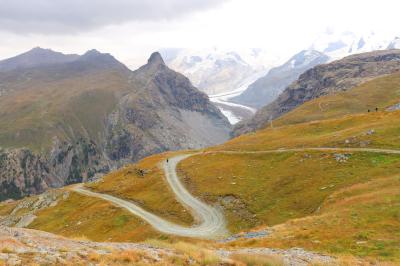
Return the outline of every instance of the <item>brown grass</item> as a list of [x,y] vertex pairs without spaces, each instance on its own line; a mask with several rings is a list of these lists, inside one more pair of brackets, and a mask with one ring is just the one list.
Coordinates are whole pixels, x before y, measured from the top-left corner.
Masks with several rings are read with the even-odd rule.
[[230,257],[238,266],[283,266],[284,264],[282,258],[278,256],[266,255],[246,254],[235,254]]
[[219,265],[221,262],[221,260],[212,250],[208,249],[201,245],[197,244],[193,244],[188,242],[184,242],[180,241],[172,243],[163,241],[156,240],[148,240],[144,243],[157,247],[171,249],[177,252],[183,256],[184,260],[188,260],[190,258],[195,260],[200,265]]
[[95,198],[88,197],[72,192],[66,200],[60,200],[57,206],[48,208],[40,211],[36,214],[38,216],[29,227],[31,228],[49,232],[69,237],[88,239],[96,241],[140,241],[150,237],[156,237],[160,234],[154,231],[151,227],[138,218],[123,209],[116,207],[105,201]]

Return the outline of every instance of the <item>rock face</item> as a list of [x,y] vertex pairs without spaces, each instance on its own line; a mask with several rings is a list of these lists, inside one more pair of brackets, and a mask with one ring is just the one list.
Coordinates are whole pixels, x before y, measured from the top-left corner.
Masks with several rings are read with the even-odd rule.
[[380,76],[393,73],[400,70],[400,50],[389,50],[387,51],[378,51],[350,56],[340,60],[327,64],[317,66],[300,75],[299,79],[286,88],[280,96],[273,102],[259,110],[251,120],[243,121],[236,125],[233,134],[235,136],[256,130],[265,127],[269,120],[277,118],[294,109],[300,105],[308,101],[318,97],[350,89],[364,82]]
[[135,71],[131,71],[109,54],[105,54],[92,50],[72,61],[57,63],[45,63],[35,66],[18,63],[18,67],[8,71],[0,72],[0,144],[0,200],[22,197],[26,195],[43,192],[50,187],[58,187],[92,179],[128,162],[133,162],[152,154],[169,150],[199,148],[223,142],[229,138],[230,124],[218,109],[211,104],[207,96],[193,87],[186,77],[168,68],[158,52],[153,54],[146,65]]
[[133,72],[130,78],[137,84],[143,84],[138,90],[123,96],[119,101],[119,109],[113,112],[109,117],[107,125],[107,152],[112,160],[123,162],[137,160],[147,155],[169,150],[199,148],[217,143],[222,143],[228,139],[230,128],[229,123],[217,108],[209,102],[207,95],[194,88],[186,77],[168,68],[165,64],[159,53],[153,53],[150,58],[148,64]]
[[260,108],[268,104],[278,97],[278,96],[282,91],[299,77],[305,71],[317,65],[325,63],[329,60],[329,57],[317,51],[309,50],[304,50],[294,56],[283,65],[272,69],[263,77],[259,79],[252,84],[240,95],[231,99],[231,101],[256,108]]

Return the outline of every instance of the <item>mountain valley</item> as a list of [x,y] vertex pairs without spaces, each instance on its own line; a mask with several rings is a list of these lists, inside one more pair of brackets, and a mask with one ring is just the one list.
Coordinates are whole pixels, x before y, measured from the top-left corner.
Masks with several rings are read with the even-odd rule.
[[[59,141],[67,142],[76,135],[81,136],[82,142],[70,143],[69,151],[81,156],[74,160],[87,162],[80,170],[90,169],[92,160],[97,168],[112,162],[117,169],[95,179],[85,178],[66,182],[61,178],[54,187],[71,184],[62,188],[49,189],[44,194],[0,202],[0,229],[7,231],[7,243],[20,243],[22,237],[43,239],[42,231],[63,236],[69,240],[51,235],[44,235],[53,241],[68,241],[70,251],[73,245],[86,245],[86,255],[70,254],[76,260],[106,261],[123,264],[121,252],[140,253],[124,263],[147,260],[153,264],[188,265],[190,258],[195,265],[252,265],[287,265],[397,265],[400,261],[399,179],[400,158],[399,135],[400,72],[399,50],[385,50],[355,55],[326,64],[316,66],[305,72],[280,95],[276,101],[259,111],[253,119],[254,127],[227,141],[230,127],[226,119],[210,102],[205,94],[196,90],[187,79],[166,67],[158,53],[152,54],[147,65],[133,72],[105,57],[102,65],[110,64],[112,70],[79,69],[77,90],[85,92],[85,103],[102,104],[96,113],[102,116],[93,122],[93,113],[81,113],[80,103],[65,108],[63,101],[52,107],[69,119],[66,110],[79,118],[79,124],[70,123],[72,133],[50,123],[41,125],[43,132],[54,132]],[[30,94],[32,79],[43,75],[40,69],[24,71],[26,79],[14,84],[11,72],[3,72],[2,84],[13,84],[0,99],[0,104],[22,92]],[[3,137],[10,146],[4,150],[8,159],[13,152],[35,152],[48,149],[55,155],[54,147],[44,141],[52,137],[43,136],[43,140],[36,143]],[[202,132],[195,139],[165,148],[153,144],[156,139],[164,144],[186,130],[182,123],[176,133],[173,129],[178,115],[181,122],[195,132]],[[42,84],[48,84],[57,97],[67,98],[61,88],[70,88],[67,93],[74,93],[74,80],[60,81],[51,76],[34,91],[43,97]],[[12,169],[11,161],[44,171],[47,162],[30,154],[27,159],[1,160],[2,169]],[[50,122],[61,119],[45,112],[39,104],[33,110],[42,110],[41,118],[28,118],[35,123],[44,117]],[[114,90],[104,95],[89,94],[106,88],[96,87],[99,70],[101,74],[101,84]],[[0,256],[16,253],[16,244],[5,244]],[[7,108],[14,108],[26,116],[23,106],[33,95],[21,100],[21,107],[8,103]],[[129,142],[134,131],[144,135],[137,141],[143,145],[135,150],[135,142]],[[151,120],[168,129],[168,134],[161,135]],[[121,112],[129,109],[126,124],[121,124]],[[36,260],[44,260],[35,248],[29,250]],[[21,175],[35,176],[29,168],[23,168]],[[102,134],[112,134],[107,143],[102,145]],[[14,143],[26,143],[27,148],[12,148]],[[168,232],[162,230],[159,223],[169,223]],[[111,252],[103,252],[103,242],[107,242]],[[62,260],[66,252],[52,250]],[[18,128],[28,121],[21,119],[14,127]],[[120,140],[122,132],[126,132],[128,142]],[[142,242],[146,246],[135,246],[128,242]],[[88,57],[105,56],[92,51]],[[112,95],[117,103],[106,105]],[[25,258],[8,255],[7,260]],[[219,129],[224,134],[212,136]],[[215,225],[222,230],[214,234]],[[54,169],[64,170],[56,163]],[[15,229],[9,227],[23,227],[31,229]],[[200,137],[213,137],[208,141]],[[188,236],[187,232],[200,235]]]

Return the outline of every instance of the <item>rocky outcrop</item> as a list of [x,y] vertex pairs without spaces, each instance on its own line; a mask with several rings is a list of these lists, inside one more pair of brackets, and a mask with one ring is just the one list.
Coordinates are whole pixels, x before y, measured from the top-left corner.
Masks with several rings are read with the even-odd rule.
[[91,143],[84,139],[82,139],[73,144],[55,141],[53,150],[48,154],[36,153],[26,148],[10,149],[0,151],[0,178],[1,182],[0,191],[0,200],[4,200],[8,198],[20,198],[27,195],[41,193],[51,187],[59,187],[66,185],[85,181],[94,178],[96,174],[103,174],[109,172],[110,168],[97,148],[95,143]]
[[200,263],[191,258],[171,249],[166,249],[153,247],[147,244],[93,242],[81,239],[75,240],[36,230],[0,226],[0,262],[5,265],[90,265],[138,265],[142,264],[147,265],[173,265],[177,258],[185,264],[196,263]]
[[393,73],[400,70],[400,50],[389,50],[387,51],[378,51],[350,56],[343,59],[328,64],[316,66],[302,74],[299,79],[286,88],[280,96],[273,102],[259,110],[252,119],[238,123],[235,127],[233,135],[235,136],[256,130],[265,127],[269,120],[277,118],[292,110],[306,102],[324,95],[332,94],[350,89],[362,83],[377,77]]
[[207,96],[195,88],[186,77],[168,68],[158,52],[153,54],[146,65],[132,72],[110,55],[91,50],[74,61],[43,66],[18,69],[0,73],[0,87],[4,87],[7,93],[0,98],[0,148],[0,200],[15,198],[42,192],[51,187],[59,187],[92,179],[126,163],[134,162],[148,155],[170,150],[199,148],[223,142],[229,138],[230,124],[218,109],[211,104]]
[[24,199],[15,202],[11,200],[5,204],[16,205],[5,215],[0,217],[0,226],[6,226],[22,228],[27,227],[37,218],[36,213],[47,208],[56,206],[60,200],[66,200],[69,196],[69,191],[65,191],[60,189],[51,189],[37,196],[28,197]]

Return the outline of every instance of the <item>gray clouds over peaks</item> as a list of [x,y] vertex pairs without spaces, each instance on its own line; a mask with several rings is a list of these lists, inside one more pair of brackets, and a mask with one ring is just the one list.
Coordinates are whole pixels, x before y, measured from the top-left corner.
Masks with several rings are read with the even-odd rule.
[[173,19],[194,12],[214,7],[227,0],[0,0],[0,30],[3,30],[16,33],[64,33],[85,31],[103,27],[109,25],[113,25],[131,21],[152,21]]

